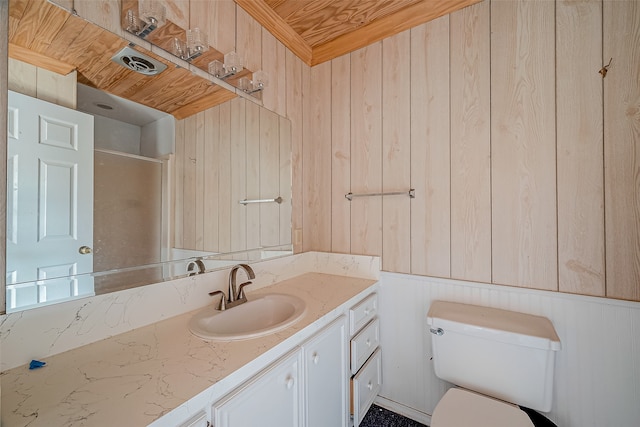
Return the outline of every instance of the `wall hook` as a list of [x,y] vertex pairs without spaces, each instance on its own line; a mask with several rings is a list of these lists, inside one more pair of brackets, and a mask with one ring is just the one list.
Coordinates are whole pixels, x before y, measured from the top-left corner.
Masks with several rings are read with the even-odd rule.
[[612,58],[611,58],[608,64],[600,69],[598,72],[602,75],[602,78],[605,78],[609,68],[612,62]]

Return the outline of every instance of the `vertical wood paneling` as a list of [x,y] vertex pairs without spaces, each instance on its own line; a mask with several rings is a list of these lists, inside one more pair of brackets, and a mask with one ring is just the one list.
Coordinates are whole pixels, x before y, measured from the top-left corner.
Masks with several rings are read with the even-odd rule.
[[236,8],[234,0],[191,0],[189,4],[189,21],[191,27],[198,27],[205,30],[208,36],[210,46],[223,53],[227,53],[235,50],[236,20],[235,18]]
[[33,97],[37,97],[37,67],[11,58],[8,58],[8,88],[13,91]]
[[247,249],[247,212],[246,207],[237,202],[246,198],[247,177],[246,152],[245,107],[246,101],[241,98],[236,98],[230,102],[231,114],[231,151],[230,155],[231,159],[231,180],[230,184],[231,198],[231,251],[237,251]]
[[[280,139],[278,127],[279,123],[279,117],[274,113],[263,108],[260,113],[260,199],[271,199],[276,198],[279,194],[279,187],[280,177],[279,170],[280,156],[279,151],[280,143]],[[260,203],[260,240],[262,246],[274,246],[279,244],[280,231],[279,230],[279,205],[276,203]]]
[[[292,177],[292,212],[291,221],[293,230],[300,230],[300,235],[303,227],[303,174],[302,170],[303,160],[303,100],[302,79],[303,67],[309,70],[309,67],[303,64],[301,60],[290,51],[286,50],[286,94],[287,116],[291,121],[291,141],[292,145],[291,149]],[[302,251],[302,242],[297,242],[294,237],[292,240],[295,254]]]
[[[246,105],[245,117],[247,178],[246,187],[246,195],[248,199],[260,199],[260,106],[251,102],[247,102]],[[245,206],[247,222],[247,247],[252,248],[260,247],[260,206],[257,204],[250,204]]]
[[264,107],[282,116],[286,115],[286,96],[285,49],[284,45],[266,30],[262,28],[262,69],[269,75],[269,81],[268,90],[263,91],[262,98]]
[[303,80],[309,94],[305,99],[305,134],[303,156],[303,167],[304,197],[303,213],[304,219],[303,228],[304,238],[303,251],[331,251],[331,115],[331,63],[327,62],[312,68],[308,74],[303,74]]
[[[351,105],[358,107],[351,110],[351,192],[356,193],[378,193],[382,191],[382,61],[382,43],[378,42],[351,54]],[[382,255],[382,197],[368,197],[356,198],[351,202],[351,252],[357,254]]]
[[70,108],[75,109],[77,102],[77,73],[74,71],[65,76],[16,60],[9,58],[8,63],[8,86],[10,90]]
[[483,2],[454,13],[450,16],[451,36],[450,45],[451,111],[451,277],[479,281],[491,281],[491,236],[490,107],[490,2]]
[[[120,0],[104,0],[100,1],[90,0],[74,0],[73,6],[80,17],[96,24],[121,37],[123,33],[121,19]],[[167,13],[167,18],[170,19],[168,15]]]
[[492,184],[492,262],[493,282],[512,285],[545,289],[557,289],[557,252],[555,146],[555,101],[554,24],[555,3],[542,1],[520,0],[516,1],[497,1],[491,3],[491,48]]
[[350,55],[344,55],[331,61],[331,141],[332,145],[331,180],[331,216],[332,220],[331,235],[331,252],[350,253],[351,203],[343,196],[350,192],[351,142],[351,91],[350,68]]
[[231,190],[231,104],[228,102],[220,105],[220,114],[219,165],[219,215],[218,219],[219,223],[219,252],[231,252],[231,205],[233,198]]
[[450,192],[449,67],[449,17],[445,16],[411,30],[411,175],[411,182],[416,191],[416,198],[412,201],[411,212],[411,273],[448,277],[450,273]]
[[37,72],[37,98],[69,108],[76,109],[77,103],[77,73],[75,70],[64,76],[38,67]]
[[[410,116],[411,89],[410,32],[406,31],[382,41],[382,178],[384,191],[405,191],[411,188],[411,170],[406,166],[411,164],[411,129]],[[411,269],[411,257],[406,255],[411,254],[411,199],[407,196],[382,196],[382,269],[389,271],[409,273]]]
[[180,120],[175,122],[175,152],[173,162],[174,167],[173,192],[173,203],[172,208],[173,212],[172,216],[173,220],[173,248],[184,248],[184,157],[184,143],[185,121]]
[[278,194],[283,197],[284,201],[278,206],[279,210],[279,244],[292,244],[292,229],[291,220],[292,208],[291,199],[292,191],[291,156],[292,142],[291,138],[292,130],[290,121],[282,117],[278,117],[279,123],[278,130],[279,128],[279,189]]
[[205,128],[205,113],[201,112],[195,115],[196,121],[195,155],[196,177],[195,187],[196,191],[195,210],[195,239],[194,244],[191,248],[199,250],[203,250],[203,240],[205,227],[204,206],[205,195],[207,191],[204,184],[204,174],[206,163],[204,160]]
[[239,7],[236,7],[236,46],[237,52],[242,56],[245,63],[245,67],[252,71],[256,71],[262,69],[262,28],[258,22],[252,18],[249,14]]
[[197,191],[197,165],[196,161],[197,131],[196,114],[184,120],[184,138],[183,145],[184,149],[183,166],[183,174],[184,178],[183,185],[183,244],[182,249],[196,248],[196,207],[198,194]]
[[602,4],[601,0],[589,0],[580,2],[559,0],[556,7],[556,65],[557,145],[558,255],[559,291],[595,295],[605,295],[604,274],[604,205],[603,172],[603,116],[602,77],[593,70],[598,70],[602,60]]
[[204,161],[205,166],[204,171],[204,186],[205,190],[204,207],[204,214],[205,224],[203,240],[203,247],[205,251],[219,252],[219,246],[219,163],[220,159],[219,152],[220,107],[214,107],[205,111],[205,126]]
[[609,62],[609,58],[613,58],[611,68],[604,81],[604,129],[606,248],[606,262],[607,296],[611,297],[640,300],[640,49],[640,3],[633,0],[627,1],[604,1],[603,6],[604,43],[603,56],[603,65]]
[[[198,3],[198,0],[159,0],[159,2],[165,6],[166,18],[185,30],[194,27],[194,28],[198,25],[190,25],[190,15],[189,11],[190,7],[190,3]],[[111,0],[114,1],[118,0]]]

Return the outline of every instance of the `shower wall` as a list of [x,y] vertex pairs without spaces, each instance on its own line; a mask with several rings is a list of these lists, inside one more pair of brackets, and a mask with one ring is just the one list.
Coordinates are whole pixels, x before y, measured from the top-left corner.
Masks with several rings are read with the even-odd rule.
[[[94,223],[94,271],[102,271],[156,263],[161,261],[162,233],[162,184],[163,162],[156,160],[119,153],[95,150],[95,174]],[[148,274],[155,276],[159,274],[159,270],[151,269],[135,273],[146,276],[139,278],[141,282],[149,279]],[[112,287],[118,284],[97,280],[96,285],[96,293],[103,293],[104,289],[98,289],[100,285]]]

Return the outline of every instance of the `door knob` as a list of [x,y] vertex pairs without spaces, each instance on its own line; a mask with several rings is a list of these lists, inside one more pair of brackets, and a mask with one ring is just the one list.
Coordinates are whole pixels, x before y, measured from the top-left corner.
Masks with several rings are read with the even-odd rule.
[[89,254],[93,251],[92,250],[90,247],[86,246],[81,246],[79,249],[79,253],[84,255],[85,254]]

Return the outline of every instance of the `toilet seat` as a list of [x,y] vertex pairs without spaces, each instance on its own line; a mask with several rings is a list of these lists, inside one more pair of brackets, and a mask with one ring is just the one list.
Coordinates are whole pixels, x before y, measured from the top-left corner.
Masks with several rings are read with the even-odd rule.
[[431,421],[431,427],[533,427],[534,425],[527,414],[521,410],[518,406],[459,388],[452,388],[447,391],[434,410]]

